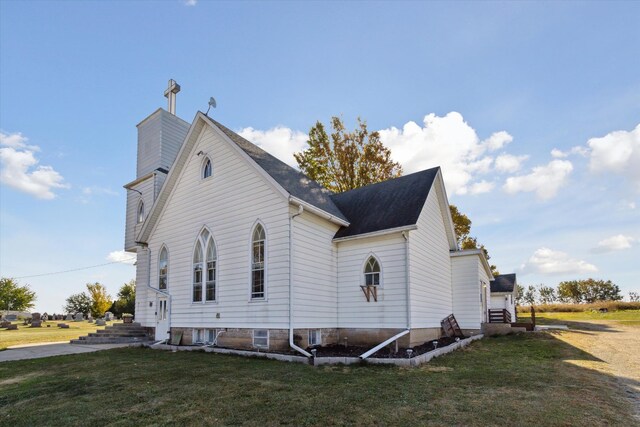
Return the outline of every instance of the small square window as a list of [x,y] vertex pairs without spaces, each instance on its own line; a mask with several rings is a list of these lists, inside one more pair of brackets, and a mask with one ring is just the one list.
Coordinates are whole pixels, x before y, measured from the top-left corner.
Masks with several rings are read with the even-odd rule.
[[203,344],[204,342],[205,334],[205,330],[201,329],[194,329],[193,332],[193,344]]
[[313,330],[309,330],[308,341],[309,347],[318,346],[322,345],[321,344],[321,331],[320,329],[317,329]]
[[269,348],[269,331],[266,329],[254,329],[253,332],[253,346],[259,348]]

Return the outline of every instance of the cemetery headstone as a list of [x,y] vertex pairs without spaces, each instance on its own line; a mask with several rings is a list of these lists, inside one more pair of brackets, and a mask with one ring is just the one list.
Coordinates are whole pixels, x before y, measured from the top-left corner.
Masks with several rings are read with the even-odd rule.
[[64,323],[59,323],[57,326],[60,328],[67,329],[65,328],[69,328],[69,325],[68,325]]
[[41,314],[37,312],[33,312],[35,313],[32,313],[32,317],[31,318],[32,322],[35,321],[41,321]]
[[15,314],[8,314],[5,316],[5,320],[10,321],[16,321],[17,319],[17,315]]
[[84,319],[84,317],[82,313],[76,313],[75,318],[74,320],[77,321],[83,321]]
[[73,320],[73,316],[69,313],[69,315],[68,313],[65,320],[67,321],[71,321]]
[[114,316],[113,313],[109,312],[106,312],[104,316],[104,319],[107,321],[112,321],[114,320]]
[[0,321],[0,328],[7,328],[10,324],[11,326],[11,322],[6,321],[2,321],[1,323]]
[[7,328],[7,330],[16,330],[18,329],[18,325],[14,324],[10,324]]
[[32,320],[31,325],[32,329],[34,327],[41,327],[41,322],[42,324],[41,320]]
[[106,325],[106,321],[103,319],[96,319],[95,324],[98,326],[104,326]]

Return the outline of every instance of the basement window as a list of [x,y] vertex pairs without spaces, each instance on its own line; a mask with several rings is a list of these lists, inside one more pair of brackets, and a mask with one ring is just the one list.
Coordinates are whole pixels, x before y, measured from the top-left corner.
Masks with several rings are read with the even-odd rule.
[[266,329],[253,329],[253,346],[257,348],[262,348],[269,349],[269,331]]
[[320,346],[321,344],[321,331],[320,329],[316,329],[314,330],[309,330],[308,333],[308,343],[309,347]]
[[204,344],[205,334],[205,330],[203,329],[194,329],[193,332],[193,338],[192,340],[193,344]]

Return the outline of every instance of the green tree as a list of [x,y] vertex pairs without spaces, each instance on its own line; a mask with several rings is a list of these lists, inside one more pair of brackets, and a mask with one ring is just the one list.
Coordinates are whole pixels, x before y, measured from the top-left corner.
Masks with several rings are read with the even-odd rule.
[[66,303],[64,307],[64,311],[71,314],[80,313],[86,315],[91,312],[92,302],[91,298],[85,293],[78,293],[70,296],[66,299]]
[[632,302],[640,302],[640,294],[637,292],[631,291],[633,292],[629,292],[629,301]]
[[534,305],[536,303],[537,297],[537,292],[538,294],[536,287],[532,285],[529,285],[526,290],[523,297],[524,302],[530,305]]
[[545,304],[553,304],[556,300],[556,293],[554,288],[552,287],[541,284],[538,290],[540,303]]
[[136,283],[134,278],[129,283],[125,283],[120,289],[117,295],[118,299],[114,303],[111,308],[111,309],[116,315],[120,316],[125,313],[134,314],[135,308],[135,289]]
[[36,299],[36,293],[29,288],[29,285],[20,286],[16,280],[12,278],[4,278],[0,278],[0,310],[11,310],[22,311],[32,308]]
[[453,222],[457,240],[458,245],[462,246],[463,242],[469,235],[471,228],[472,221],[468,217],[468,216],[460,212],[456,205],[451,204],[449,207]]
[[558,295],[562,302],[585,303],[591,303],[599,301],[614,301],[623,299],[619,287],[609,280],[605,281],[590,278],[585,280],[563,281],[558,286]]
[[391,151],[383,145],[377,131],[371,132],[367,129],[367,123],[358,118],[358,127],[352,132],[347,131],[341,118],[333,116],[331,120],[332,134],[328,135],[323,124],[319,121],[309,130],[308,148],[301,152],[293,154],[302,172],[328,189],[338,193],[394,178],[402,175],[402,169],[399,163],[391,161]]
[[519,284],[516,284],[516,304],[518,305],[522,305],[524,301],[525,287]]
[[91,299],[91,312],[94,317],[102,317],[112,304],[111,300],[111,296],[108,294],[105,286],[97,282],[92,284],[90,282],[86,285],[89,295]]

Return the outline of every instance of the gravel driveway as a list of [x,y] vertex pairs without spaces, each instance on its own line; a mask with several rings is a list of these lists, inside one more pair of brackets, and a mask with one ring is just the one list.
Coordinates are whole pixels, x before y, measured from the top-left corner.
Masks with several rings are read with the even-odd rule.
[[557,322],[569,325],[570,330],[554,333],[558,338],[588,353],[605,363],[591,363],[588,367],[616,377],[624,391],[625,395],[635,404],[636,416],[640,419],[640,325],[636,322],[600,321],[582,321],[578,322],[562,321]]

